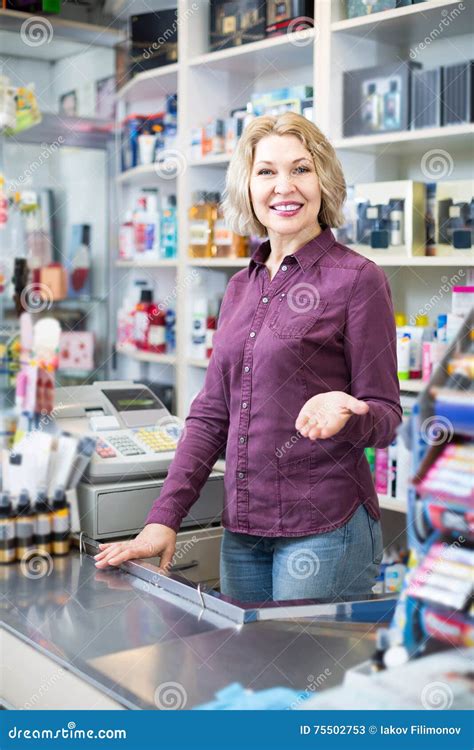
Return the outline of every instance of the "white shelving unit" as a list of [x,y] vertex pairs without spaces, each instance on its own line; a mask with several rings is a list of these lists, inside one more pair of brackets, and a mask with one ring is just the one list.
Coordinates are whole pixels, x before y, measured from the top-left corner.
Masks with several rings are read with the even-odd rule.
[[[343,17],[344,2],[321,0],[315,3],[315,30],[266,40],[212,53],[208,52],[209,3],[179,0],[179,63],[140,74],[124,86],[118,95],[118,119],[131,112],[153,113],[163,108],[165,95],[178,92],[178,150],[182,157],[182,167],[173,179],[160,178],[154,167],[137,167],[117,178],[118,204],[117,227],[138,187],[158,186],[165,194],[176,193],[179,218],[179,250],[177,260],[141,263],[112,260],[116,268],[118,296],[130,274],[144,275],[156,282],[159,300],[174,293],[177,321],[177,350],[166,369],[153,370],[155,363],[133,353],[118,358],[120,377],[126,360],[150,367],[149,376],[166,378],[176,386],[179,417],[186,417],[191,399],[203,384],[207,362],[193,359],[189,344],[191,328],[190,303],[192,273],[202,275],[207,289],[212,287],[213,278],[229,277],[248,263],[248,259],[192,259],[188,257],[188,210],[194,190],[223,190],[229,157],[225,154],[199,159],[191,158],[189,148],[190,128],[203,125],[209,118],[227,116],[230,110],[245,105],[252,94],[281,86],[304,84],[315,87],[315,121],[335,145],[348,183],[403,179],[427,180],[421,169],[421,157],[431,149],[445,149],[453,159],[451,179],[467,179],[472,175],[474,126],[469,124],[384,135],[344,138],[342,132],[342,89],[343,71],[410,59],[410,50],[429,35],[436,24],[459,6],[458,0],[428,0],[423,3],[349,20]],[[423,310],[446,279],[474,265],[474,257],[463,254],[446,257],[387,258],[374,254],[372,259],[386,268],[396,309],[411,315]],[[417,59],[427,67],[458,62],[471,56],[472,3],[464,3],[465,10],[456,14],[434,42],[417,52]],[[417,393],[424,385],[418,381],[402,381],[402,390]],[[432,315],[448,311],[450,303],[446,295]]]

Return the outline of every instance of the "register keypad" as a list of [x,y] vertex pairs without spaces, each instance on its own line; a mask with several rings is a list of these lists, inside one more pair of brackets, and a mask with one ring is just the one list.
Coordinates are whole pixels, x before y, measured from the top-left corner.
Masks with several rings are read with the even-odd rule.
[[176,449],[176,441],[170,437],[162,430],[151,430],[143,428],[138,430],[136,434],[138,439],[151,451],[156,453],[161,452],[172,451]]

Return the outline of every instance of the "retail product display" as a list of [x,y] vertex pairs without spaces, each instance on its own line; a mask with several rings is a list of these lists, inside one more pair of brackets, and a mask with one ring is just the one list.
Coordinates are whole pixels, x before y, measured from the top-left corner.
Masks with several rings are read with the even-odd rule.
[[129,290],[117,315],[117,344],[120,349],[129,348],[156,354],[173,353],[175,349],[175,333],[176,317],[173,309],[165,307],[163,303],[154,301],[154,292],[149,286],[149,282],[144,280],[136,280]]
[[348,198],[344,209],[346,220],[344,227],[335,231],[338,239],[348,245],[355,245],[355,249],[363,254],[377,252],[410,256],[425,255],[425,225],[424,221],[426,193],[425,187],[421,182],[403,181],[383,182],[353,185],[348,191]]
[[267,0],[266,21],[266,36],[269,37],[280,35],[310,28],[314,25],[314,4],[312,0],[271,0]]
[[460,257],[465,251],[474,258],[474,202],[473,183],[469,180],[461,180],[457,181],[439,181],[432,187],[431,204],[434,208],[434,241],[431,247],[431,254],[442,255],[456,255]]
[[472,406],[474,375],[474,312],[464,322],[426,393],[422,394],[414,408],[405,437],[411,450],[413,485],[409,493],[408,538],[410,549],[409,568],[389,633],[389,646],[383,658],[385,666],[393,666],[423,652],[431,639],[442,641],[452,646],[471,646],[474,629],[472,576],[474,532],[472,521],[474,506],[474,477],[472,470],[474,455],[474,410]]
[[90,225],[80,224],[82,225],[73,225],[71,229],[71,241],[66,268],[68,275],[68,298],[83,297],[90,297],[92,292],[91,279],[91,229]]
[[210,7],[210,31],[209,46],[211,51],[232,47],[251,42],[259,41],[265,37],[266,15],[266,3],[262,3],[257,0],[240,0],[229,2],[225,0],[211,0]]
[[449,125],[474,122],[474,60],[452,65],[443,66],[442,71],[442,125]]
[[195,258],[210,258],[214,257],[227,258],[247,257],[249,250],[249,240],[229,230],[226,226],[220,203],[221,197],[219,193],[211,193],[204,191],[197,191],[193,197],[193,203],[188,212],[189,220],[189,256]]
[[178,58],[178,31],[177,8],[131,15],[130,20],[130,39],[131,43],[130,58],[130,71],[132,75],[161,66],[177,62]]
[[408,61],[403,65],[388,65],[345,72],[343,78],[343,135],[347,137],[359,135],[408,130],[410,122],[410,114],[409,109],[412,71],[420,67],[418,63]]
[[135,209],[131,212],[127,212],[125,219],[119,229],[119,259],[124,260],[131,260],[143,258],[167,259],[176,258],[178,241],[176,199],[176,195],[162,196],[161,201],[161,210],[158,206],[159,202],[159,194],[157,189],[149,188],[144,188],[140,193],[137,199]]
[[428,127],[437,127],[441,125],[441,68],[430,70],[412,70],[412,77],[411,104],[411,115],[410,120],[412,129]]
[[248,122],[255,117],[264,114],[277,115],[287,111],[292,111],[303,115],[309,119],[313,119],[313,87],[305,85],[295,85],[252,94],[246,108],[232,110],[229,117],[211,120],[202,127],[196,127],[191,130],[190,151],[191,158],[196,159],[204,158],[209,155],[226,154],[232,154],[243,131]]
[[411,0],[346,0],[346,9],[348,18],[353,18],[396,8],[411,4]]
[[149,165],[155,163],[163,168],[169,168],[168,152],[176,147],[177,123],[177,94],[166,96],[165,110],[157,113],[147,115],[136,113],[129,114],[122,122],[121,133],[121,165],[123,171],[133,168],[139,165]]

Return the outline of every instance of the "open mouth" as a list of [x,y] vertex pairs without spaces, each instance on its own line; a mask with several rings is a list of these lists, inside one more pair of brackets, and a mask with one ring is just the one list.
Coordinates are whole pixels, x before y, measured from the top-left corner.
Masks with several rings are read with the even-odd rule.
[[290,217],[296,215],[300,211],[304,204],[293,202],[288,202],[284,203],[275,204],[269,207],[278,215],[283,216]]

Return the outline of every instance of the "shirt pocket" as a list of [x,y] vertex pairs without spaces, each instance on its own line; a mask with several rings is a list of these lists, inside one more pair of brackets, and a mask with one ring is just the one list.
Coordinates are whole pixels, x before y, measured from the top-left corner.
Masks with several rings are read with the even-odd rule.
[[285,462],[279,459],[277,467],[277,484],[279,504],[281,533],[311,533],[314,528],[314,519],[315,515],[311,497],[312,486],[311,477],[311,457],[306,457],[289,462]]
[[279,338],[298,338],[303,336],[310,331],[321,317],[328,303],[320,298],[316,307],[307,311],[297,309],[290,306],[286,296],[279,299],[279,306],[269,319],[268,325],[273,334]]

